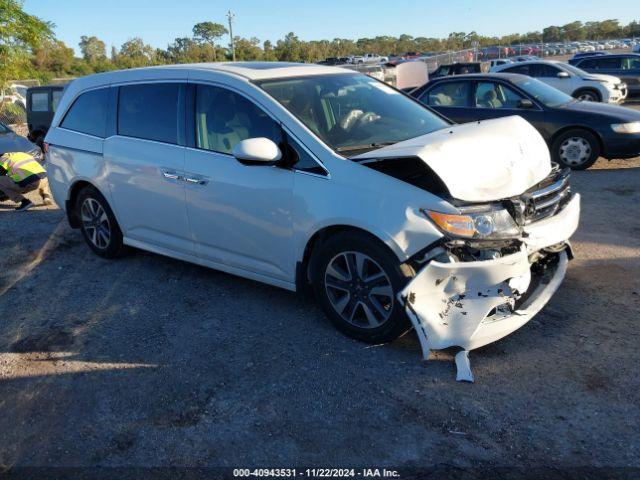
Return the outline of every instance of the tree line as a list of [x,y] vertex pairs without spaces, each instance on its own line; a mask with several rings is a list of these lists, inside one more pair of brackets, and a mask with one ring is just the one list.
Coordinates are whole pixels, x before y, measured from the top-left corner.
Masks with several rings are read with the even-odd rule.
[[[190,36],[178,37],[164,49],[151,47],[138,37],[133,38],[107,52],[106,44],[95,35],[82,36],[79,43],[80,57],[76,56],[74,50],[53,35],[54,25],[24,12],[21,0],[0,0],[0,86],[4,88],[9,80],[24,78],[37,78],[44,83],[55,77],[78,76],[118,69],[167,64],[227,61],[232,57],[226,26],[215,22],[200,22],[194,26]],[[293,31],[273,44],[270,40],[261,41],[257,38],[234,37],[235,60],[314,62],[330,57],[341,57],[371,52],[385,55],[402,54],[406,52],[442,52],[469,48],[476,42],[480,47],[495,45],[513,45],[524,43],[597,40],[640,36],[640,22],[634,21],[622,26],[616,19],[583,23],[578,20],[561,26],[549,26],[540,31],[494,37],[480,35],[475,32],[452,32],[447,38],[415,37],[405,34],[398,37],[380,36],[372,38],[303,41]]]

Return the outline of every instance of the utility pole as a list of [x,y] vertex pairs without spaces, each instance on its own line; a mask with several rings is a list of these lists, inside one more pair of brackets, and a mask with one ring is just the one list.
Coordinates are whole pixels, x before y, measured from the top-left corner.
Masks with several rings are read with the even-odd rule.
[[235,14],[229,10],[227,14],[228,21],[229,27],[230,42],[232,54],[232,61],[236,61],[235,53],[235,49],[233,33],[232,28],[232,22],[235,18]]

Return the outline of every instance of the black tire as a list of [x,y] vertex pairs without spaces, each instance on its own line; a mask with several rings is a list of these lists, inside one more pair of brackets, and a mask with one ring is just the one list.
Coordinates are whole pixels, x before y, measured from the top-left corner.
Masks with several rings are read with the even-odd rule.
[[[82,189],[78,195],[75,208],[75,212],[80,223],[80,228],[89,248],[96,254],[104,258],[110,259],[115,258],[121,254],[124,248],[122,233],[114,215],[107,201],[99,191],[90,185]],[[105,227],[109,234],[105,236]]]
[[44,144],[45,134],[41,134],[37,136],[34,141],[35,144],[42,149]]
[[589,89],[582,89],[575,92],[572,96],[577,99],[583,100],[584,101],[601,102],[602,98],[600,94],[597,90]]
[[[312,258],[311,270],[312,284],[315,295],[323,309],[336,328],[348,336],[367,343],[383,343],[392,341],[411,328],[411,324],[402,306],[396,297],[398,293],[407,283],[412,274],[403,272],[398,260],[390,250],[376,239],[366,234],[357,232],[346,232],[334,235],[319,245]],[[351,289],[353,296],[347,291],[328,286],[329,277],[328,268],[341,260],[341,255],[345,255],[343,273],[348,274],[347,258],[357,253],[369,258],[364,264],[365,274],[355,280],[362,285],[354,287],[353,279],[345,281],[340,280],[345,288]],[[354,313],[351,321],[345,319],[333,304],[339,303],[335,292],[349,296],[347,305],[343,311],[346,317],[348,308],[355,303]],[[392,289],[389,300],[388,295],[378,296],[372,289],[379,291],[387,290]],[[379,325],[370,322],[366,310],[380,321]],[[388,316],[385,319],[376,306],[381,306]],[[380,279],[378,269],[386,274],[386,279]],[[368,283],[362,278],[373,278],[379,278]],[[332,277],[332,281],[336,281],[337,277]]]
[[[565,167],[568,167],[574,170],[585,170],[592,166],[597,160],[600,155],[601,149],[600,144],[596,136],[592,133],[586,130],[580,129],[573,129],[562,133],[554,141],[551,148],[553,160]],[[579,150],[583,148],[588,150]],[[577,150],[579,153],[574,154]],[[568,149],[573,148],[573,151]]]

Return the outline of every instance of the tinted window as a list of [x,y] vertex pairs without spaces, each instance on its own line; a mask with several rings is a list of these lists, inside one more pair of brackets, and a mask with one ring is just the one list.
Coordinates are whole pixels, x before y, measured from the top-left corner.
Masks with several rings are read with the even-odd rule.
[[595,68],[596,62],[595,64],[595,59],[587,59],[582,61],[577,64],[578,68],[584,69],[589,68],[589,69],[594,68]]
[[62,96],[63,92],[62,90],[53,90],[52,93],[52,111],[55,112]]
[[518,103],[522,98],[522,96],[504,85],[492,82],[479,82],[477,86],[475,97],[475,103],[477,107],[484,108],[495,108],[514,109],[518,108]]
[[48,96],[47,92],[38,92],[31,94],[31,110],[34,112],[44,112],[48,111]]
[[608,58],[607,56],[603,56],[595,59],[591,59],[595,62],[595,69],[619,69],[621,65],[621,58]]
[[442,82],[423,94],[420,98],[421,101],[431,106],[468,106],[470,82],[464,81],[457,81],[455,82]]
[[560,69],[554,66],[545,64],[538,64],[534,65],[533,72],[533,77],[551,78],[555,78],[561,71]]
[[102,88],[95,90],[89,91],[79,96],[70,108],[61,124],[63,128],[104,138],[105,134],[106,118],[108,99],[108,88]]
[[639,70],[640,68],[640,57],[628,57],[626,58],[622,58],[622,69],[625,70]]
[[118,134],[138,138],[174,144],[178,144],[178,127],[179,95],[180,85],[175,83],[165,84],[153,84],[132,85],[120,87],[118,105]]
[[252,102],[240,95],[222,88],[200,85],[196,89],[196,146],[202,149],[231,154],[233,147],[241,141],[250,138],[262,137],[269,138],[277,144],[281,144],[281,131],[280,126]]
[[516,73],[526,75],[530,75],[530,65],[517,65],[519,66],[510,67],[499,71],[503,72],[512,73]]

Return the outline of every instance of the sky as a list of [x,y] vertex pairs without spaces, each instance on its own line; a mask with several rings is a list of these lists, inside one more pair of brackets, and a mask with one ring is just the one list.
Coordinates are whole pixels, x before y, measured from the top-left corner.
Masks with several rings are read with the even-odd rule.
[[56,36],[78,52],[78,42],[82,35],[95,35],[106,43],[108,51],[112,45],[117,47],[132,37],[139,36],[154,47],[164,48],[177,37],[190,36],[194,24],[205,20],[227,24],[226,13],[230,8],[236,15],[233,27],[234,36],[253,37],[274,42],[293,30],[303,40],[343,38],[353,39],[383,35],[397,36],[406,33],[415,37],[420,36],[442,38],[453,32],[466,32],[475,31],[482,35],[495,36],[539,30],[550,25],[562,25],[575,20],[588,21],[615,18],[624,24],[640,17],[637,0],[617,0],[613,9],[611,3],[600,0],[387,0],[242,0],[222,2],[214,0],[25,0],[24,7],[27,12],[54,23]]

